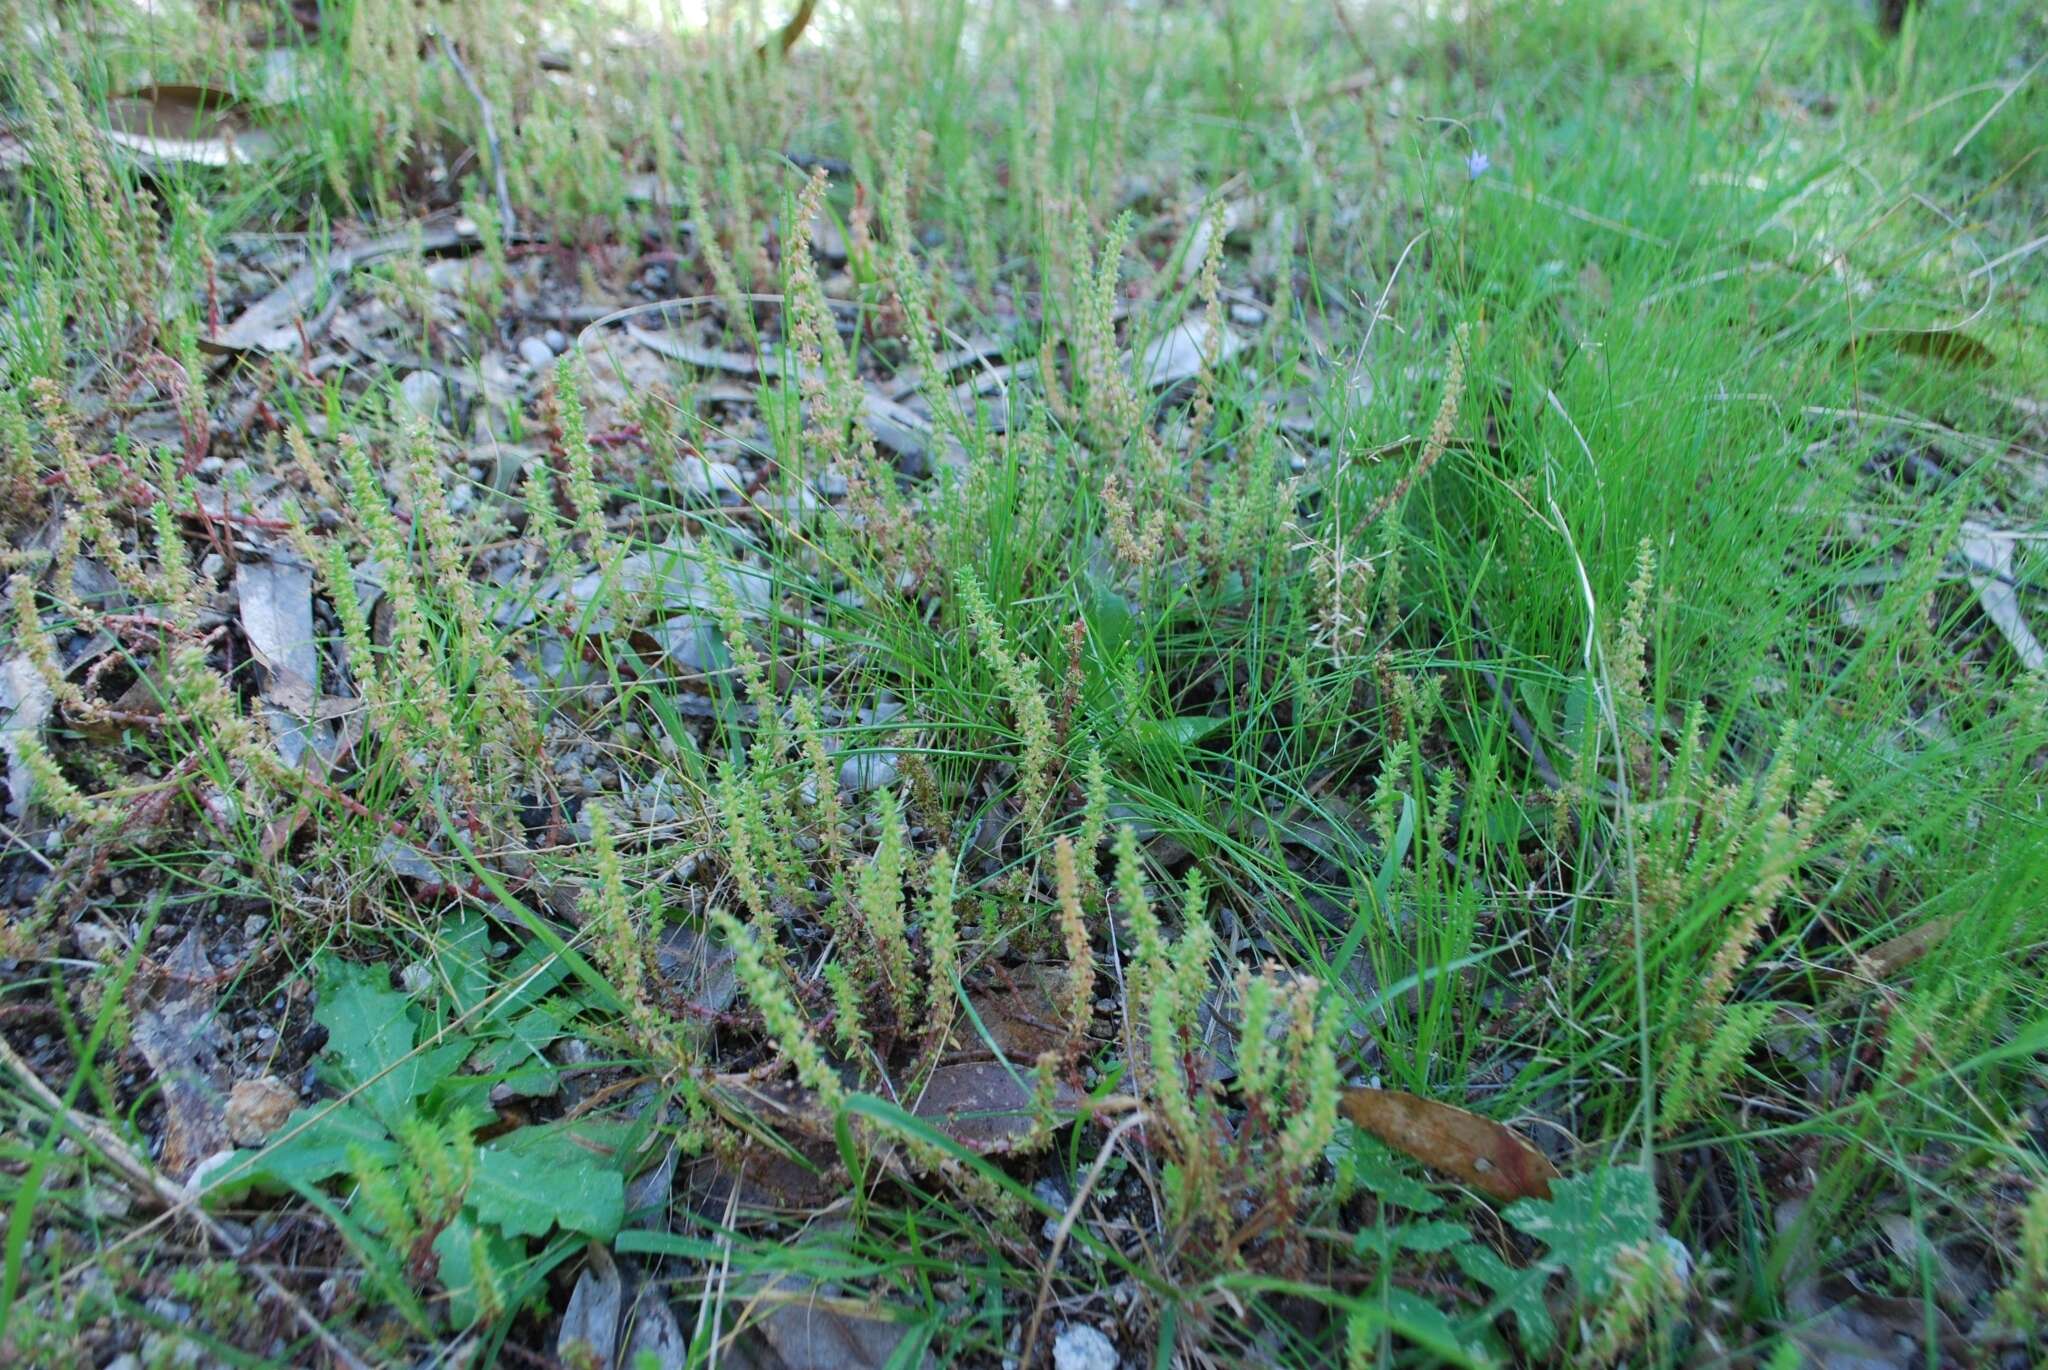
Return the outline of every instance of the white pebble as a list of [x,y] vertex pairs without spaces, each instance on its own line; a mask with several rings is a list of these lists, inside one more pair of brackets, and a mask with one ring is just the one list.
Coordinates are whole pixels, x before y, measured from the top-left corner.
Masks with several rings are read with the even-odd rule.
[[518,342],[518,351],[520,356],[534,371],[543,371],[551,367],[555,359],[555,353],[541,337],[529,335]]
[[399,387],[402,399],[411,410],[422,417],[431,420],[436,417],[445,394],[445,383],[439,375],[425,371],[412,371],[402,378]]
[[1054,1346],[1054,1370],[1118,1370],[1121,1362],[1113,1343],[1100,1331],[1085,1324],[1075,1323],[1064,1326],[1057,1335]]
[[732,463],[708,460],[699,455],[689,454],[681,459],[678,469],[679,480],[685,491],[698,497],[708,497],[722,491],[742,492],[745,487],[745,481],[738,467]]
[[899,777],[900,770],[896,756],[885,753],[864,753],[850,757],[840,767],[838,777],[840,788],[856,794],[887,787],[895,783]]

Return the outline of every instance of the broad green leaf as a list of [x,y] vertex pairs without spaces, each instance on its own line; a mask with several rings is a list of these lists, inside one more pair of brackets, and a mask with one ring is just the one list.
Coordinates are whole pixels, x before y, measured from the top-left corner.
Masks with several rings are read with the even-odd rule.
[[1553,1182],[1549,1200],[1523,1199],[1501,1210],[1508,1223],[1549,1246],[1551,1259],[1570,1272],[1586,1300],[1598,1302],[1613,1286],[1618,1255],[1624,1248],[1647,1245],[1658,1229],[1658,1204],[1652,1177],[1638,1166],[1614,1166]]
[[444,920],[437,932],[437,949],[434,960],[447,995],[446,1008],[458,1017],[469,1014],[485,1001],[491,992],[495,978],[489,965],[490,927],[480,914],[465,909],[453,920]]
[[624,1181],[615,1159],[581,1144],[572,1130],[560,1127],[525,1128],[480,1149],[467,1200],[481,1222],[501,1227],[508,1236],[542,1236],[555,1225],[609,1241],[624,1220]]
[[1391,1229],[1403,1249],[1426,1254],[1440,1253],[1471,1241],[1473,1233],[1463,1224],[1448,1219],[1404,1225]]
[[396,1164],[399,1151],[383,1124],[364,1110],[349,1104],[321,1103],[295,1110],[277,1133],[279,1140],[261,1148],[240,1151],[208,1175],[205,1187],[207,1197],[231,1197],[253,1187],[290,1189],[315,1183],[349,1171],[351,1148],[378,1164]]
[[1493,1304],[1481,1317],[1489,1323],[1502,1312],[1513,1312],[1519,1342],[1534,1357],[1547,1352],[1555,1341],[1556,1331],[1543,1295],[1547,1276],[1543,1269],[1515,1269],[1484,1244],[1471,1242],[1453,1249],[1454,1258],[1468,1277],[1488,1287],[1494,1294]]
[[1394,1204],[1419,1214],[1433,1213],[1442,1207],[1443,1200],[1403,1169],[1403,1163],[1391,1149],[1374,1137],[1346,1122],[1341,1129],[1351,1136],[1351,1144],[1342,1160],[1352,1179],[1387,1203]]
[[319,998],[313,1017],[330,1033],[326,1053],[328,1077],[389,1127],[394,1127],[414,1110],[413,1102],[453,1073],[464,1053],[460,1043],[415,1055],[416,1030],[408,996],[389,988],[384,967],[357,967],[333,957],[323,957],[318,966]]
[[1116,661],[1136,633],[1136,619],[1129,602],[1115,587],[1112,578],[1091,569],[1083,573],[1088,596],[1087,614],[1101,659],[1106,662]]
[[1390,1260],[1397,1252],[1408,1251],[1429,1254],[1439,1253],[1473,1240],[1470,1230],[1463,1224],[1448,1219],[1414,1224],[1388,1224],[1360,1231],[1354,1239],[1354,1250],[1362,1254],[1376,1254],[1383,1260]]
[[473,1062],[486,1086],[502,1084],[516,1093],[530,1096],[550,1094],[559,1086],[559,1070],[542,1052],[560,1036],[568,1010],[550,1003],[536,1007],[506,1025],[507,1035],[486,1045],[476,1053]]
[[1462,1331],[1433,1303],[1407,1290],[1389,1285],[1377,1297],[1390,1329],[1436,1356],[1437,1363],[1485,1366],[1493,1363],[1492,1355],[1483,1338],[1466,1329]]
[[[492,1008],[490,1020],[494,1025],[511,1022],[541,1003],[567,979],[569,967],[546,948],[536,943],[528,943],[511,957],[500,973],[502,983],[513,988]],[[572,1016],[570,1005],[564,1003],[560,1017],[561,1022]]]
[[487,1228],[480,1228],[465,1215],[459,1215],[438,1233],[432,1246],[438,1258],[437,1274],[447,1294],[450,1322],[457,1331],[468,1330],[482,1314],[477,1265],[479,1255],[489,1268],[488,1273],[501,1294],[512,1281],[514,1269],[525,1257],[524,1244],[503,1238]]
[[1204,740],[1226,725],[1230,720],[1223,716],[1188,716],[1161,720],[1146,720],[1139,722],[1135,730],[1140,743],[1177,751]]

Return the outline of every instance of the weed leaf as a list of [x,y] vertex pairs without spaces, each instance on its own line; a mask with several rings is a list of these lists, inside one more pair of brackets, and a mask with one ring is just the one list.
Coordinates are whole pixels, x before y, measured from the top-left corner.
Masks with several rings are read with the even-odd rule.
[[1548,1199],[1527,1199],[1504,1208],[1503,1217],[1519,1230],[1544,1242],[1550,1249],[1550,1260],[1570,1273],[1586,1299],[1597,1303],[1613,1286],[1618,1256],[1625,1249],[1651,1242],[1658,1225],[1658,1206],[1653,1183],[1647,1170],[1633,1166],[1604,1167],[1582,1176],[1554,1181]]
[[355,1091],[365,1107],[392,1130],[414,1112],[414,1101],[428,1094],[454,1073],[464,1051],[459,1041],[429,1052],[414,1053],[416,1032],[409,997],[388,987],[384,967],[359,967],[328,957],[317,967],[322,991],[313,1017],[328,1030],[328,1064],[334,1085],[346,1091]]
[[624,1218],[624,1179],[617,1169],[604,1163],[567,1128],[527,1128],[479,1149],[468,1201],[480,1221],[501,1227],[508,1236],[542,1236],[556,1225],[606,1241],[615,1235]]
[[1352,1127],[1349,1151],[1338,1158],[1338,1164],[1347,1168],[1349,1177],[1384,1201],[1421,1214],[1436,1212],[1443,1206],[1443,1200],[1420,1181],[1405,1172],[1393,1151],[1371,1134]]
[[384,1124],[364,1110],[351,1104],[323,1103],[295,1110],[279,1130],[280,1140],[260,1149],[239,1151],[203,1182],[208,1197],[230,1198],[252,1187],[298,1189],[350,1171],[352,1154],[377,1165],[396,1164],[399,1152]]
[[1531,1355],[1542,1355],[1555,1342],[1556,1330],[1544,1298],[1546,1272],[1542,1269],[1516,1269],[1487,1247],[1473,1240],[1453,1249],[1453,1256],[1466,1276],[1490,1288],[1495,1298],[1485,1317],[1489,1322],[1503,1312],[1513,1312],[1519,1342]]

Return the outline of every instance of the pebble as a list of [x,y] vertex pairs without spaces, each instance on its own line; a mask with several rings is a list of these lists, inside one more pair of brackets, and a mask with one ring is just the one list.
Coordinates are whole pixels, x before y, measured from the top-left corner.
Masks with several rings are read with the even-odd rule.
[[119,945],[120,940],[117,934],[102,925],[91,923],[81,922],[74,927],[74,938],[81,953],[96,960],[105,952],[110,952]]
[[1075,1323],[1063,1326],[1055,1339],[1053,1354],[1055,1370],[1118,1370],[1121,1362],[1113,1343],[1099,1330],[1084,1324]]
[[410,372],[401,379],[399,386],[401,398],[412,411],[430,420],[436,417],[445,393],[445,383],[439,375],[422,370]]
[[544,371],[554,363],[555,352],[541,336],[529,335],[518,342],[518,354],[532,368],[537,371]]
[[684,456],[678,464],[678,476],[684,491],[696,496],[708,497],[722,491],[742,492],[745,487],[745,481],[738,467],[732,463],[720,461],[710,461],[699,455],[690,454]]
[[898,781],[900,768],[896,756],[886,753],[863,753],[851,757],[841,765],[838,775],[838,783],[842,789],[855,794],[888,787]]
[[566,352],[569,346],[569,338],[559,329],[549,328],[542,336],[543,340],[553,353],[560,355]]
[[[1071,1201],[1060,1187],[1049,1179],[1042,1179],[1033,1184],[1032,1194],[1043,1203],[1064,1212]],[[1062,1218],[1045,1217],[1040,1234],[1048,1243],[1055,1239]]]
[[225,1121],[231,1139],[243,1146],[260,1145],[273,1132],[285,1123],[298,1100],[291,1087],[273,1075],[237,1081],[232,1087],[225,1111]]

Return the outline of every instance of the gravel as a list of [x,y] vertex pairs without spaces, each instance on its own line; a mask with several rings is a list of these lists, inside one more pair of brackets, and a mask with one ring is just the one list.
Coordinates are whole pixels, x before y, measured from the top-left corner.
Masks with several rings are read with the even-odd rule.
[[1075,1323],[1063,1326],[1056,1337],[1053,1352],[1055,1370],[1118,1370],[1121,1362],[1113,1343],[1099,1330],[1084,1324]]

